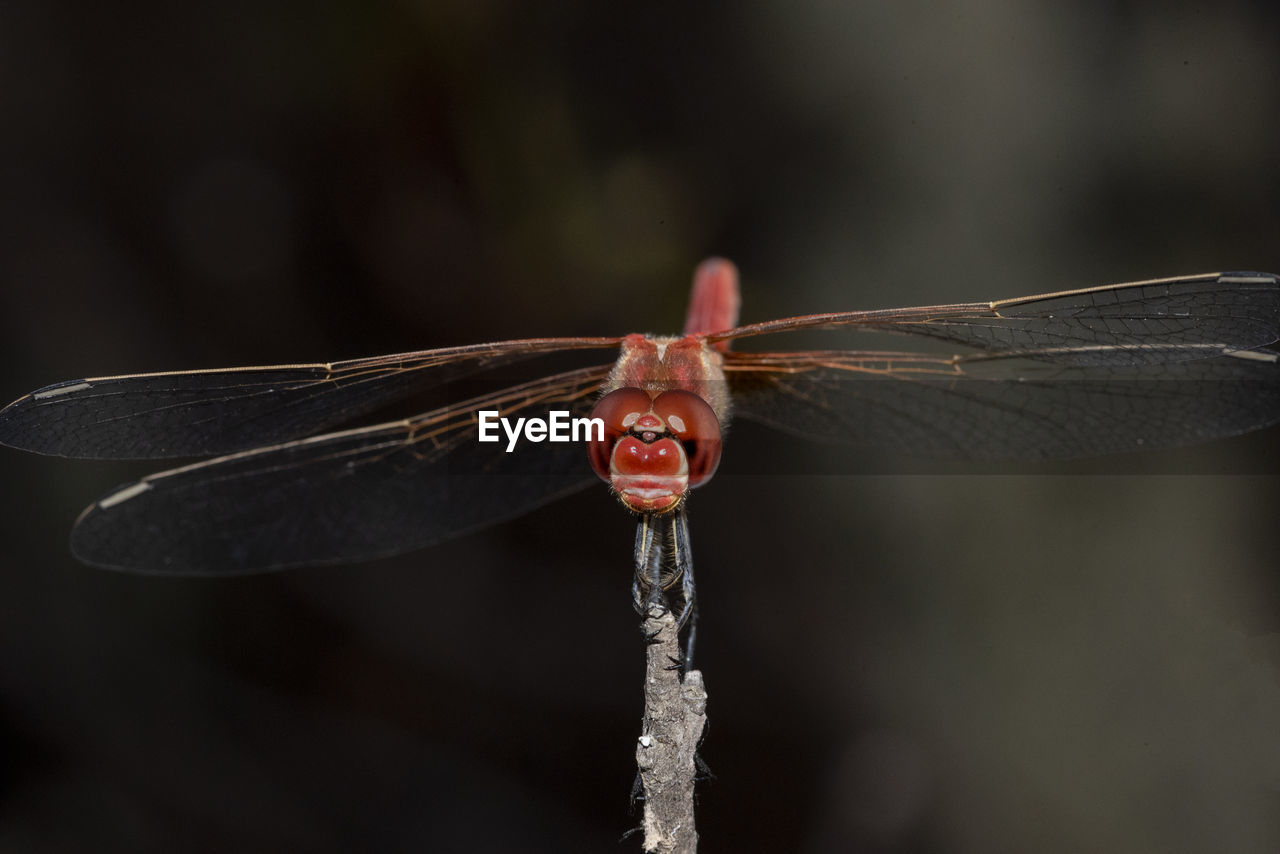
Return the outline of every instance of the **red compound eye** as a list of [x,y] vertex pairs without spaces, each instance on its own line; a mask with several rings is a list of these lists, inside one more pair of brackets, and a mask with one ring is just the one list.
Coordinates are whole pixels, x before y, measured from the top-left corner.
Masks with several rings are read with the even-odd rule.
[[657,396],[652,402],[652,409],[682,443],[688,460],[688,483],[690,488],[698,486],[710,479],[716,470],[721,457],[722,439],[718,420],[710,406],[700,397],[692,392],[681,390],[669,390]]
[[593,469],[602,480],[609,483],[611,477],[610,462],[614,446],[620,437],[627,432],[634,423],[651,410],[653,402],[647,393],[638,388],[630,387],[615,390],[601,398],[592,411],[591,417],[603,419],[604,425],[604,436],[602,441],[591,440],[588,449],[589,459]]

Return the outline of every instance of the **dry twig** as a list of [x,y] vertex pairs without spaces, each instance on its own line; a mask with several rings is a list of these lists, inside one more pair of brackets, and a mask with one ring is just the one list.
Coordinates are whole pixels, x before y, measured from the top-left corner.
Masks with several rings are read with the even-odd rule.
[[681,678],[679,638],[674,617],[665,608],[659,616],[650,615],[644,622],[644,631],[653,638],[648,648],[645,687],[645,709],[642,732],[637,745],[636,757],[644,792],[644,851],[666,854],[683,854],[696,851],[698,839],[694,821],[695,754],[705,725],[707,696],[700,671],[690,671]]

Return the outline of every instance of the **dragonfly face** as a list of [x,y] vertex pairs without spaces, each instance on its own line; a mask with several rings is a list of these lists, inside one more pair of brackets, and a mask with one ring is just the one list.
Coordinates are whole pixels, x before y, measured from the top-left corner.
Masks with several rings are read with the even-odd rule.
[[589,443],[590,462],[597,475],[611,485],[625,506],[639,513],[664,513],[676,509],[689,490],[708,482],[719,464],[722,442],[720,424],[708,403],[691,391],[672,389],[652,394],[636,387],[625,387],[606,393],[591,414],[604,422],[604,439]]

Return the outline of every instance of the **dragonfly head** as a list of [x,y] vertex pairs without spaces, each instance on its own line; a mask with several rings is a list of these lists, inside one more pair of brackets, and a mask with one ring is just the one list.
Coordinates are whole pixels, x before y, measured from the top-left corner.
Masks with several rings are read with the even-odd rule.
[[683,390],[669,390],[653,395],[639,388],[626,387],[607,393],[596,405],[591,415],[604,421],[604,440],[589,442],[589,457],[593,469],[601,479],[610,484],[626,506],[639,513],[665,513],[677,508],[688,491],[708,481],[714,473],[720,460],[722,441],[719,423],[710,406],[699,395]]

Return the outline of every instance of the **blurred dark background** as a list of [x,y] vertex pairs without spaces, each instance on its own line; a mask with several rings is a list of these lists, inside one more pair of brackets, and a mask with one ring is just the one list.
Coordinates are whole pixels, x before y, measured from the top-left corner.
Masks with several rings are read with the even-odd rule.
[[[1212,269],[1280,270],[1280,13],[1268,2],[538,4],[472,0],[102,5],[18,0],[0,7],[0,389],[8,399],[59,379],[149,370],[334,359],[512,337],[678,331],[693,265],[714,252],[740,264],[748,322],[806,312],[987,299]],[[699,658],[711,695],[698,818],[704,851],[1272,851],[1280,849],[1280,618],[1275,431],[1169,458],[1156,473],[1105,476],[1106,463],[997,476],[815,476],[829,451],[739,424],[720,475],[691,504],[702,613]],[[64,539],[78,511],[105,490],[158,466],[71,462],[6,451],[0,459],[0,849],[7,851],[637,851],[627,806],[641,709],[642,646],[628,596],[632,523],[600,487],[484,532],[398,559],[227,580],[156,579],[86,569],[68,555]]]

